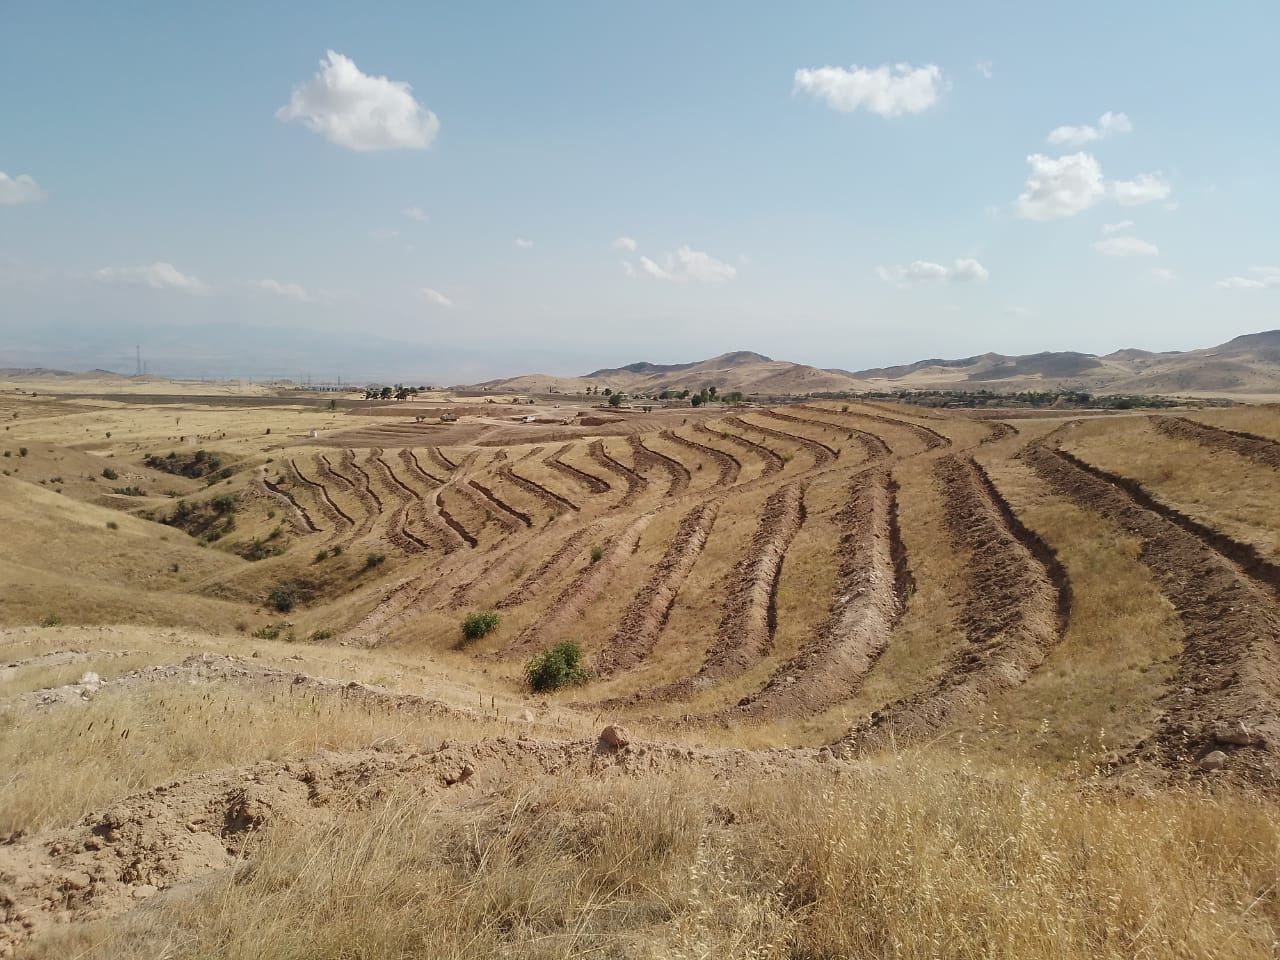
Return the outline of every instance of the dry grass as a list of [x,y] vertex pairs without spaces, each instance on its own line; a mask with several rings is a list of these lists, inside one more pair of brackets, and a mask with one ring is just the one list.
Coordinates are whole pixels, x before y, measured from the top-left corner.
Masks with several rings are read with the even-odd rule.
[[347,960],[390,957],[473,958],[856,958],[1007,960],[1125,960],[1153,958],[1273,958],[1280,927],[1275,888],[1280,831],[1274,810],[1248,800],[1165,795],[1152,798],[1112,797],[1055,786],[1035,778],[1005,781],[911,759],[862,775],[723,785],[697,774],[645,779],[545,781],[518,787],[476,809],[451,810],[409,792],[369,809],[335,811],[326,826],[280,827],[264,838],[252,861],[226,878],[160,901],[128,917],[48,939],[33,956],[200,957]]

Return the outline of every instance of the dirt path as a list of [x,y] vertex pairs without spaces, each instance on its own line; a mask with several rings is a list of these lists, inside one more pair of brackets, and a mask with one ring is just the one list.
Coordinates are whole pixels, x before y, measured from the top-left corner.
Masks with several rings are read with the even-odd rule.
[[295,461],[291,459],[288,463],[291,470],[298,480],[311,489],[315,493],[321,512],[325,514],[327,519],[339,530],[344,527],[354,527],[355,521],[344,511],[333,500],[324,484],[316,480],[312,480],[306,477],[297,466]]
[[1070,593],[1065,572],[1048,546],[1019,522],[977,462],[950,455],[935,461],[935,475],[942,491],[945,522],[955,548],[968,555],[962,592],[961,620],[968,642],[953,658],[942,675],[928,688],[889,704],[856,727],[835,747],[854,754],[912,742],[937,734],[961,714],[980,708],[997,692],[1022,684],[1059,640],[1069,615]]
[[554,515],[562,513],[566,510],[574,512],[580,511],[580,507],[576,503],[544,486],[536,481],[515,472],[514,468],[504,465],[498,469],[498,475],[505,480],[523,490],[543,503]]
[[651,449],[644,444],[640,436],[633,434],[626,439],[633,452],[633,459],[637,469],[655,468],[666,472],[671,478],[666,494],[667,497],[678,497],[687,490],[691,481],[691,475],[688,469],[677,460]]
[[716,520],[722,500],[718,499],[696,506],[681,518],[674,536],[662,556],[649,573],[645,583],[630,602],[611,638],[595,659],[595,673],[606,677],[634,666],[648,656],[666,624],[677,596],[701,555]]
[[544,459],[544,464],[581,485],[591,494],[602,494],[610,492],[612,488],[607,480],[564,462],[561,457],[574,447],[571,443],[561,447],[553,454]]
[[851,482],[849,501],[836,517],[841,533],[837,553],[839,573],[830,613],[812,640],[778,669],[760,692],[744,699],[729,715],[759,720],[788,716],[813,715],[851,696],[883,652],[906,603],[911,583],[897,521],[897,484],[883,466],[856,475]]
[[588,454],[592,460],[607,471],[623,479],[626,485],[626,491],[622,498],[612,505],[611,509],[622,509],[631,505],[648,486],[648,480],[634,470],[611,456],[605,448],[602,440],[595,440],[588,447]]
[[[1185,643],[1175,678],[1158,703],[1162,711],[1153,734],[1134,747],[1125,760],[1153,762],[1178,776],[1199,774],[1194,762],[1214,749],[1228,753],[1226,772],[1233,778],[1273,789],[1280,785],[1280,760],[1275,749],[1280,740],[1280,612],[1273,591],[1188,526],[1141,501],[1134,493],[1064,453],[1039,444],[1027,448],[1022,455],[1058,493],[1116,523],[1140,541],[1141,557],[1180,616],[1185,632]],[[1241,723],[1253,736],[1237,737]]]
[[724,489],[736,482],[741,470],[741,462],[730,453],[685,437],[671,430],[665,430],[659,435],[669,442],[683,447],[708,458],[717,465],[719,472],[714,485],[718,489]]
[[1157,415],[1148,418],[1156,430],[1174,439],[1189,440],[1213,449],[1228,450],[1261,465],[1273,468],[1280,468],[1280,442],[1250,433],[1223,429],[1178,416]]
[[[495,508],[501,513],[530,529],[533,525],[532,517],[496,495],[491,488],[472,478],[468,484],[478,492]],[[509,529],[515,529],[504,523],[503,525]]]
[[700,422],[695,424],[694,429],[732,444],[757,456],[763,463],[762,477],[767,477],[781,472],[785,464],[781,457],[776,452],[764,445],[743,437],[724,431],[718,431]]
[[525,655],[553,638],[571,622],[581,617],[582,613],[608,585],[611,577],[637,550],[641,535],[652,519],[652,514],[643,514],[634,520],[618,534],[609,540],[600,559],[589,564],[560,592],[545,614],[515,637],[503,652],[504,656]]

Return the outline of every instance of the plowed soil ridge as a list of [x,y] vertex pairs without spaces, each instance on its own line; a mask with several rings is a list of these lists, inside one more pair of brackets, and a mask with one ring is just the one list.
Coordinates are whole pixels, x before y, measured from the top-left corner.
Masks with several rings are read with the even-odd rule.
[[[839,457],[839,450],[823,442],[802,435],[778,431],[781,436],[790,438],[800,443],[814,455],[818,463],[824,463]],[[797,424],[803,426],[815,427],[820,429],[823,425],[814,421],[767,409],[760,411],[760,414],[780,422]],[[818,451],[825,451],[825,456]]]
[[491,490],[472,478],[466,485],[456,488],[459,495],[467,500],[478,510],[490,517],[501,526],[506,533],[514,533],[523,526],[527,527],[533,524],[525,514],[519,514],[494,495]]
[[648,467],[664,470],[671,478],[666,496],[675,497],[684,493],[690,485],[691,475],[688,469],[679,461],[647,447],[639,436],[634,434],[628,437],[628,442],[633,452],[633,460],[638,470]]
[[[850,438],[861,445],[867,459],[872,460],[890,456],[893,451],[885,439],[878,434],[853,427],[846,423],[836,423],[826,420],[812,420],[796,417],[796,421],[816,424],[835,430],[844,431]],[[802,409],[809,413],[828,412],[820,408],[801,405],[795,409]]]
[[767,477],[781,472],[785,464],[780,455],[768,447],[741,436],[724,431],[718,431],[700,422],[694,428],[713,437],[717,437],[757,456],[763,463],[762,477]]
[[980,444],[986,444],[1000,441],[1010,436],[1018,435],[1018,430],[1012,425],[1002,421],[983,421],[989,432],[988,435],[980,440]]
[[471,548],[477,547],[478,543],[477,539],[450,513],[445,505],[441,491],[437,491],[435,498],[436,509],[437,513],[447,526],[451,530],[464,542]]
[[550,468],[573,480],[581,485],[591,494],[597,494],[608,493],[612,488],[608,481],[602,478],[564,462],[561,458],[572,448],[574,444],[565,444],[553,454],[544,459],[544,463]]
[[[1280,785],[1280,765],[1275,748],[1280,741],[1280,612],[1271,593],[1201,537],[1145,504],[1123,487],[1087,469],[1064,452],[1039,444],[1028,447],[1022,457],[1061,495],[1121,526],[1140,542],[1140,556],[1179,615],[1186,637],[1174,679],[1158,703],[1161,711],[1152,734],[1134,747],[1124,759],[1150,762],[1179,775],[1200,775],[1193,762],[1214,749],[1228,753],[1227,775],[1272,789]],[[1241,724],[1253,735],[1242,740],[1232,738]]]
[[291,493],[269,480],[264,466],[259,477],[259,483],[268,496],[281,505],[295,530],[300,533],[318,533],[320,529],[315,523],[306,509],[295,499]]
[[289,460],[289,466],[298,480],[315,492],[320,509],[333,524],[338,527],[347,526],[354,526],[355,521],[340,508],[332,499],[323,483],[307,478],[297,466],[295,461]]
[[609,454],[602,440],[594,440],[588,447],[588,454],[592,460],[609,472],[621,477],[626,485],[626,491],[622,498],[613,505],[612,509],[620,509],[630,506],[635,500],[648,486],[647,479]]
[[418,477],[433,486],[441,486],[447,481],[432,474],[423,467],[417,456],[416,451],[410,448],[402,448],[399,453],[400,458],[407,468],[418,475]]
[[1174,416],[1151,416],[1150,421],[1158,431],[1175,439],[1190,440],[1210,448],[1230,451],[1267,467],[1280,468],[1280,442],[1250,433],[1223,429],[1205,424],[1186,418]]
[[441,468],[448,474],[451,473],[457,469],[457,464],[446,456],[443,451],[439,446],[426,448],[429,457]]
[[694,507],[681,518],[675,535],[643,585],[630,602],[610,640],[595,659],[596,674],[607,676],[633,667],[648,656],[666,624],[677,596],[701,555],[718,515],[721,500],[717,499]]
[[[797,444],[807,451],[814,459],[816,466],[831,462],[835,457],[835,451],[826,445],[794,434],[749,422],[740,417],[725,417],[725,422],[744,430],[749,430],[774,439]],[[771,411],[761,411],[767,415],[773,415]]]
[[476,480],[472,479],[468,483],[496,507],[517,520],[527,528],[532,527],[533,523],[532,517],[496,495],[492,489]]
[[840,411],[809,405],[800,405],[799,409],[807,410],[845,418],[861,419],[905,429],[915,435],[922,443],[926,451],[952,446],[952,440],[939,432],[919,424],[897,418],[855,411]]
[[580,511],[580,507],[575,503],[567,498],[553,491],[534,480],[517,473],[512,467],[503,465],[498,471],[499,476],[523,490],[540,501],[555,514],[561,513],[565,510],[576,512]]
[[409,512],[420,503],[418,494],[401,481],[395,474],[391,467],[379,454],[370,457],[369,463],[377,469],[382,480],[397,497],[398,505],[390,517],[387,530],[388,539],[406,553],[421,553],[430,549],[430,544],[408,529]]
[[776,671],[760,692],[744,699],[728,715],[760,720],[817,713],[849,697],[861,684],[883,652],[904,609],[911,583],[897,521],[897,485],[886,468],[875,468],[853,477],[848,503],[836,517],[841,533],[837,553],[839,573],[830,612],[814,638]]
[[960,618],[968,643],[952,659],[942,676],[926,689],[885,706],[854,728],[836,747],[851,752],[870,751],[935,735],[960,714],[980,708],[997,692],[1022,684],[1057,642],[1064,627],[1066,577],[1049,547],[1018,521],[975,461],[948,455],[935,463],[935,475],[942,490],[945,522],[954,545],[967,555]]
[[534,570],[527,575],[507,594],[496,602],[496,607],[500,609],[512,608],[527,602],[543,589],[545,581],[561,572],[576,557],[580,554],[587,539],[599,532],[595,526],[588,526],[574,532]]
[[[343,450],[342,461],[344,469],[349,470],[352,477],[354,490],[368,512],[375,516],[380,515],[383,510],[383,502],[374,489],[368,472],[357,461],[353,450]],[[380,448],[373,448],[370,453],[370,459],[376,458],[382,452]]]
[[1203,541],[1206,545],[1240,568],[1243,573],[1269,588],[1274,593],[1280,596],[1280,568],[1265,558],[1251,545],[1242,543],[1219,531],[1212,529],[1158,500],[1136,481],[1110,472],[1086,462],[1065,450],[1055,449],[1054,453],[1070,462],[1079,469],[1105,482],[1120,488],[1142,507],[1155,513]]
[[505,650],[503,655],[512,656],[528,652],[545,642],[559,640],[559,631],[571,629],[571,625],[608,584],[615,572],[638,548],[641,535],[652,519],[652,514],[643,514],[633,521],[617,535],[610,539],[600,560],[592,562],[582,569],[560,593],[545,614],[515,637]]
[[666,430],[660,435],[669,442],[701,454],[716,463],[719,471],[715,484],[717,488],[728,487],[736,481],[741,469],[741,462],[730,453],[685,437],[670,430]]

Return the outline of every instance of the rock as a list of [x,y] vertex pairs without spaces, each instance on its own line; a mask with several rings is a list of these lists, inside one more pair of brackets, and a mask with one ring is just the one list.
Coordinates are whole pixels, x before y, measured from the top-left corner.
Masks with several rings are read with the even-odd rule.
[[1252,733],[1242,720],[1233,725],[1221,727],[1215,731],[1214,738],[1217,743],[1236,746],[1248,746],[1253,742],[1254,738]]
[[822,746],[817,753],[817,761],[820,763],[828,763],[834,758],[831,749],[827,746]]
[[87,888],[93,880],[87,873],[79,872],[68,873],[64,878],[64,883],[66,887],[74,890],[81,890]]
[[599,742],[606,747],[613,750],[621,749],[630,743],[630,737],[625,728],[617,725],[608,725],[602,731],[599,738]]
[[1223,751],[1215,750],[1200,758],[1197,765],[1200,769],[1208,772],[1219,771],[1226,766],[1227,756]]
[[143,900],[149,898],[157,892],[157,888],[153,885],[149,884],[143,884],[134,888],[131,895],[135,900]]
[[96,687],[100,686],[102,682],[100,677],[96,672],[86,671],[79,680],[80,685],[92,687]]
[[532,711],[528,709],[522,710],[521,719],[526,722],[530,723],[534,722],[535,717]]

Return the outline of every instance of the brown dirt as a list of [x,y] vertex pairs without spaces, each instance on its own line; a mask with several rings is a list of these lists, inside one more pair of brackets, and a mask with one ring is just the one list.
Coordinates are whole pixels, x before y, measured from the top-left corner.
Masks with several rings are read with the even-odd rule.
[[766,477],[781,472],[785,465],[783,460],[776,452],[764,445],[755,442],[747,438],[724,431],[716,430],[702,423],[696,423],[695,429],[703,432],[712,437],[719,438],[755,455],[763,462],[763,469],[762,476]]
[[595,661],[595,672],[604,677],[633,667],[649,655],[668,619],[673,605],[684,583],[701,555],[718,515],[721,498],[696,506],[681,518],[675,534],[664,553],[649,574],[645,583],[632,599],[623,615],[615,632]]
[[381,480],[396,497],[399,505],[391,513],[388,523],[387,532],[388,539],[399,548],[407,553],[421,553],[430,549],[430,544],[408,528],[409,512],[421,503],[417,493],[400,480],[387,462],[382,459],[380,454],[373,454],[368,462],[377,472]]
[[1157,415],[1149,418],[1154,427],[1160,432],[1175,439],[1190,440],[1213,449],[1227,450],[1267,467],[1280,468],[1280,442],[1250,433],[1219,428],[1178,416]]
[[287,462],[295,477],[314,492],[321,511],[336,528],[350,527],[355,525],[355,521],[334,502],[323,483],[316,480],[312,480],[305,476],[298,467],[295,461],[291,459]]
[[854,476],[847,505],[836,515],[841,534],[836,553],[839,573],[831,610],[814,639],[777,670],[760,692],[744,699],[727,715],[756,719],[815,714],[851,695],[882,654],[906,603],[911,584],[897,522],[896,485],[888,470],[881,466]]
[[506,656],[514,656],[528,653],[556,635],[574,620],[580,618],[583,612],[607,586],[614,573],[638,549],[640,537],[652,518],[652,514],[642,514],[609,541],[601,558],[582,569],[558,595],[545,614],[515,637],[502,653]]
[[511,524],[515,521],[530,529],[533,525],[533,520],[530,515],[520,510],[496,495],[491,488],[474,479],[467,481],[471,487],[481,494],[496,511],[490,511],[509,532],[517,528]]
[[440,486],[444,484],[445,480],[432,474],[423,467],[417,455],[416,451],[410,448],[402,448],[399,453],[399,457],[408,469],[422,481],[431,486]]
[[671,430],[661,432],[662,438],[673,444],[681,446],[707,457],[717,464],[719,473],[714,486],[722,489],[730,486],[736,481],[741,469],[741,462],[730,453],[685,437]]
[[427,448],[427,452],[430,459],[447,474],[451,473],[457,469],[458,464],[448,457],[439,446],[435,446]]
[[[822,464],[839,457],[839,451],[828,444],[799,434],[792,434],[781,432],[783,436],[790,437],[799,442],[815,456],[815,463]],[[824,425],[815,421],[802,418],[772,410],[761,410],[760,414],[783,423],[792,423],[818,429],[831,429],[830,425]],[[825,454],[819,452],[819,447]]]
[[439,517],[454,534],[469,547],[474,548],[478,546],[478,541],[449,511],[445,505],[442,493],[444,487],[436,493],[435,499],[436,511]]
[[607,480],[564,462],[561,458],[575,446],[570,442],[559,448],[556,452],[544,459],[544,464],[581,485],[591,494],[599,494],[608,493],[612,488]]
[[286,490],[268,479],[266,467],[262,467],[256,481],[264,493],[282,507],[289,518],[291,525],[296,532],[303,534],[319,532],[320,530],[304,507]]
[[512,467],[503,465],[497,472],[500,477],[534,497],[544,504],[554,515],[562,513],[566,510],[579,513],[580,508],[577,504],[565,497],[549,489],[536,481],[515,472]]
[[839,411],[828,408],[804,405],[799,408],[836,416],[843,418],[868,420],[873,422],[905,429],[914,434],[921,442],[926,450],[934,450],[953,445],[951,439],[930,428],[901,419],[856,411]]
[[[1273,590],[1187,525],[1142,502],[1137,495],[1095,468],[1088,468],[1068,455],[1039,444],[1027,448],[1022,455],[1053,488],[1081,506],[1114,521],[1140,541],[1141,557],[1180,616],[1185,632],[1185,644],[1174,681],[1158,703],[1162,711],[1153,733],[1134,747],[1124,759],[1126,768],[1139,761],[1160,767],[1175,779],[1203,776],[1193,762],[1210,751],[1221,750],[1229,754],[1225,773],[1235,780],[1274,789],[1280,785],[1280,761],[1275,750],[1280,741],[1280,657],[1275,639],[1280,635],[1280,613]],[[1248,744],[1223,743],[1217,735],[1241,722],[1259,738]]]
[[545,586],[545,582],[551,577],[557,575],[580,554],[587,540],[599,532],[598,526],[592,525],[575,531],[533,571],[495,604],[498,609],[505,609],[519,606],[536,596]]
[[1048,546],[1021,524],[975,461],[946,455],[935,463],[935,474],[943,493],[946,526],[957,549],[967,553],[961,620],[968,641],[938,680],[926,689],[889,704],[858,725],[835,746],[842,751],[859,753],[916,741],[938,734],[960,715],[981,707],[996,693],[1023,683],[1061,637],[1069,610],[1069,590],[1065,572]]
[[[892,455],[892,449],[885,439],[876,433],[855,428],[845,423],[835,423],[831,421],[794,417],[794,421],[811,423],[843,432],[862,447],[867,460],[878,459]],[[795,407],[808,413],[833,412],[822,408],[806,406]]]
[[980,444],[986,444],[996,442],[1018,434],[1017,429],[1011,424],[1001,421],[984,421],[984,425],[989,429],[988,435],[980,440]]
[[666,494],[667,497],[678,497],[687,490],[691,481],[691,475],[688,469],[677,460],[653,450],[645,445],[640,435],[633,434],[627,438],[633,453],[633,460],[637,470],[654,469],[665,471],[671,478]]
[[621,499],[614,504],[612,509],[622,509],[630,506],[635,500],[648,486],[648,480],[634,470],[611,456],[605,448],[602,440],[597,440],[588,445],[588,454],[592,460],[607,471],[621,478],[626,483],[626,491]]
[[[725,420],[741,429],[748,429],[774,439],[799,445],[813,457],[815,467],[834,461],[837,455],[834,449],[823,443],[796,434],[749,422],[740,417],[730,417]],[[763,409],[761,415],[787,422],[787,416]]]

